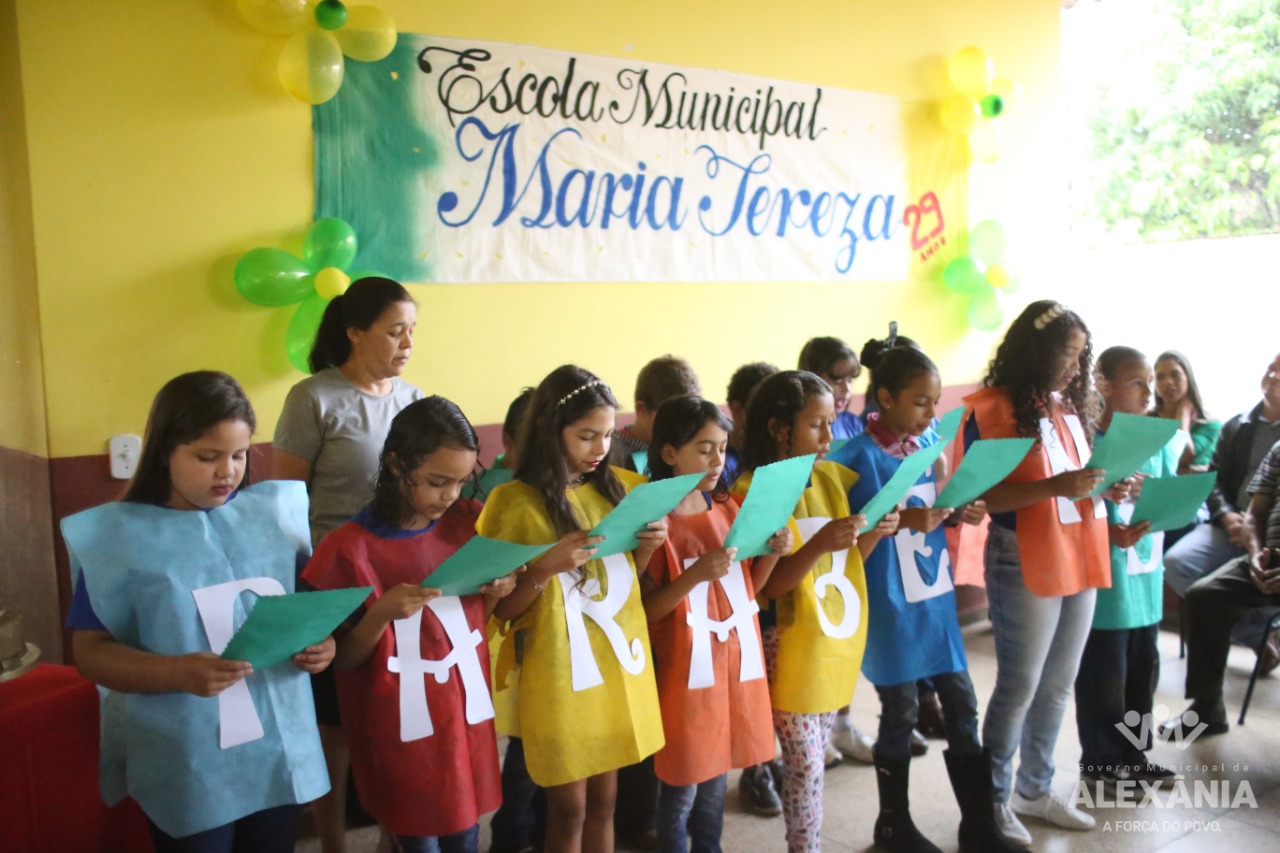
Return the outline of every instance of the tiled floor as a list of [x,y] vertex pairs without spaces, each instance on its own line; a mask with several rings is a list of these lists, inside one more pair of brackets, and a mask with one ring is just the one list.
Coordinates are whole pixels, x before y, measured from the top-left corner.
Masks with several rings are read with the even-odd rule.
[[[1040,851],[1161,851],[1165,853],[1273,853],[1280,848],[1280,673],[1259,681],[1245,727],[1233,726],[1231,733],[1183,745],[1160,744],[1151,752],[1154,760],[1185,772],[1184,785],[1158,794],[1153,802],[1144,802],[1140,789],[1126,808],[1107,802],[1092,809],[1099,826],[1089,833],[1058,830],[1028,819],[1027,824],[1034,837],[1033,849]],[[847,762],[827,774],[825,792],[824,850],[834,853],[868,850],[878,805],[872,768]],[[960,816],[946,775],[941,742],[934,741],[928,754],[912,762],[912,815],[923,833],[945,850],[957,850],[955,831]],[[772,853],[785,850],[782,818],[763,819],[745,812],[737,800],[736,773],[731,774],[723,841],[725,853]],[[965,631],[972,677],[982,706],[990,694],[995,677],[994,646],[989,626],[984,623]],[[1175,634],[1161,633],[1162,670],[1156,702],[1176,712],[1186,705],[1181,698],[1185,669]],[[1065,796],[1073,795],[1079,751],[1073,710],[1069,710],[1055,754],[1059,767],[1054,788]],[[1233,649],[1226,684],[1229,713],[1237,715],[1255,656],[1249,649]],[[874,729],[879,704],[873,688],[862,680],[853,701],[855,723]],[[364,853],[377,849],[376,828],[349,832],[349,853]],[[320,847],[313,839],[299,843],[297,850],[318,853]],[[487,849],[487,820],[482,821],[482,850]]]

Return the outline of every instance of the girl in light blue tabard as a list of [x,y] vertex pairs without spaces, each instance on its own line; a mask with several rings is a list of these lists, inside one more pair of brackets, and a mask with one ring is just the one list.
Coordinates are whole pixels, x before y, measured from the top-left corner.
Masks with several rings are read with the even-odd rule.
[[335,653],[332,638],[302,650],[286,663],[255,672],[249,664],[217,656],[245,615],[245,592],[266,595],[293,592],[296,565],[311,552],[304,483],[269,481],[241,490],[255,418],[241,387],[227,374],[203,371],[178,376],[163,387],[153,403],[138,471],[121,500],[79,513],[61,522],[77,587],[68,620],[78,669],[102,687],[101,786],[108,804],[132,796],[146,814],[157,851],[292,851],[300,806],[326,793],[328,781],[315,722],[307,673],[325,669]]

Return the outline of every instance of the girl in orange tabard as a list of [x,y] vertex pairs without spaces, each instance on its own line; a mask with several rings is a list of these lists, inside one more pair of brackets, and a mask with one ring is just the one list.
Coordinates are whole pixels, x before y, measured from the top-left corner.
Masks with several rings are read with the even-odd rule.
[[[1110,587],[1110,562],[1106,513],[1101,497],[1089,497],[1105,473],[1088,466],[1092,357],[1088,330],[1079,316],[1055,301],[1041,301],[1030,304],[1010,326],[991,363],[981,389],[965,399],[964,446],[978,439],[1029,437],[1037,441],[1018,468],[984,495],[991,521],[985,554],[985,577],[997,652],[997,680],[985,715],[982,740],[991,753],[996,822],[1007,839],[1025,845],[1032,837],[1015,814],[1034,816],[1066,829],[1092,829],[1095,819],[1064,801],[1052,789],[1053,751],[1093,617],[1097,587]],[[1128,491],[1123,483],[1107,495],[1119,501]],[[1016,780],[1011,778],[1012,759],[1022,749]]]
[[651,657],[636,568],[645,565],[666,537],[666,523],[656,522],[637,534],[640,544],[633,550],[597,556],[602,539],[587,534],[643,477],[607,465],[618,403],[606,384],[587,370],[568,364],[551,372],[535,390],[522,425],[513,482],[494,488],[476,525],[480,535],[525,544],[557,544],[529,565],[512,594],[500,602],[494,615],[510,623],[500,654],[498,691],[515,689],[515,719],[498,719],[499,730],[522,737],[528,769],[533,781],[546,788],[548,815],[544,849],[550,853],[586,850],[607,852],[613,849],[612,821],[618,768],[636,763],[664,745]]
[[776,532],[770,541],[771,553],[750,561],[748,571],[723,542],[738,512],[723,477],[731,423],[715,404],[694,396],[680,396],[662,403],[654,420],[647,467],[653,480],[698,473],[706,475],[668,517],[668,540],[641,577],[643,602],[650,625],[666,744],[655,756],[655,769],[661,783],[657,814],[658,848],[663,853],[685,853],[691,839],[693,853],[719,853],[727,770],[768,762],[774,756],[774,742],[755,597],[781,555],[790,552],[794,537],[788,527]]

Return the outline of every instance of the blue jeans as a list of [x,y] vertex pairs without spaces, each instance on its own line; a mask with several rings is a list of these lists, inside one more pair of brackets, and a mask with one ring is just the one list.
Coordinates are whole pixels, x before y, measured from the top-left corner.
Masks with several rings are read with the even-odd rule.
[[492,834],[491,853],[510,853],[534,846],[540,846],[545,832],[546,816],[545,792],[533,782],[528,773],[522,739],[510,736],[501,772],[502,788],[502,803],[491,818],[491,830]]
[[[1224,529],[1212,524],[1199,524],[1164,554],[1165,582],[1180,598],[1185,598],[1191,585],[1213,573],[1228,563],[1244,555],[1244,550],[1234,544]],[[1268,625],[1274,609],[1255,609],[1244,614],[1232,629],[1230,640],[1234,643],[1257,648]],[[1190,644],[1189,634],[1183,633]]]
[[478,823],[468,829],[457,833],[436,837],[395,836],[394,842],[402,853],[479,853],[479,827]]
[[[1159,677],[1158,625],[1113,630],[1093,629],[1090,633],[1082,656],[1080,671],[1075,684],[1075,696],[1077,727],[1082,749],[1081,768],[1099,770],[1116,766],[1146,764],[1143,750],[1150,748],[1150,733],[1143,734],[1144,726],[1129,726],[1125,719],[1128,712],[1137,712],[1143,720],[1150,720],[1153,707],[1153,695]],[[1141,735],[1145,740],[1140,747],[1128,738]]]
[[727,773],[695,785],[675,786],[661,782],[656,817],[659,853],[686,853],[688,839],[692,841],[692,853],[721,853],[720,841],[722,832]]
[[1038,799],[1049,793],[1054,773],[1053,752],[1093,618],[1097,590],[1089,589],[1066,597],[1040,597],[1029,591],[1024,583],[1015,533],[994,523],[990,526],[985,555],[985,578],[997,658],[996,682],[983,724],[983,743],[990,749],[995,803],[1009,801],[1013,755],[1021,749],[1016,781],[1017,792],[1029,799]]
[[170,836],[148,819],[148,826],[156,853],[260,853],[291,853],[294,848],[302,805],[289,804],[266,809],[246,816],[231,823],[192,835],[176,838]]
[[[958,672],[934,675],[929,679],[942,705],[948,743],[953,754],[959,756],[976,755],[982,752],[978,737],[977,700],[971,680],[966,669]],[[894,685],[876,687],[882,706],[875,755],[897,761],[907,761],[911,759],[910,746],[911,736],[918,718],[920,687],[921,681],[912,681]]]

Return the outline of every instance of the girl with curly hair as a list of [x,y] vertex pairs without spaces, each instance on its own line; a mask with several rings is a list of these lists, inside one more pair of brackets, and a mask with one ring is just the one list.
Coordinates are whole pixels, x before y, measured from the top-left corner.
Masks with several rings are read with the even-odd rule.
[[[1037,441],[1023,462],[1002,482],[983,495],[992,521],[985,551],[985,578],[997,651],[997,679],[984,721],[982,740],[991,753],[995,819],[1007,839],[1026,845],[1032,838],[1015,814],[1036,816],[1066,829],[1092,829],[1095,819],[1068,804],[1052,791],[1053,751],[1093,617],[1097,588],[1111,586],[1106,512],[1101,497],[1091,495],[1104,476],[1103,470],[1086,467],[1090,453],[1092,351],[1088,329],[1077,314],[1053,300],[1031,303],[1011,325],[990,364],[981,389],[965,399],[964,447],[979,439],[1030,437]],[[1128,492],[1123,483],[1107,494],[1118,501]],[[1022,748],[1016,779],[1011,778],[1013,756]]]

